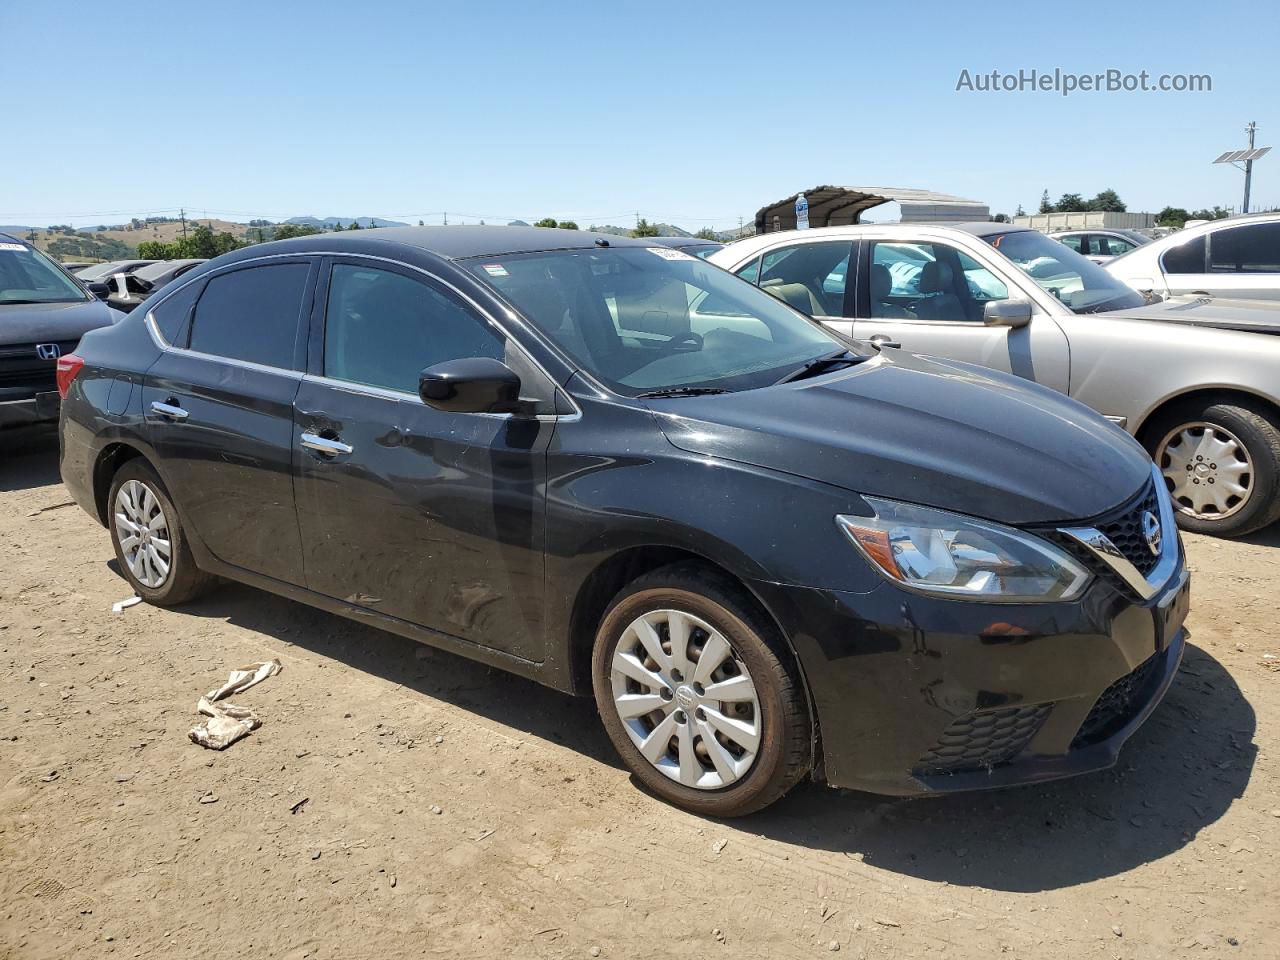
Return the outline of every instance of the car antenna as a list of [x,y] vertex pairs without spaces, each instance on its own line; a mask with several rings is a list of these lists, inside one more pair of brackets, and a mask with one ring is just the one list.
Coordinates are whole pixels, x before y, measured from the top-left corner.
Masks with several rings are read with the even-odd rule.
[[603,247],[609,247],[610,245],[609,241],[602,238],[598,238],[594,241],[596,246]]

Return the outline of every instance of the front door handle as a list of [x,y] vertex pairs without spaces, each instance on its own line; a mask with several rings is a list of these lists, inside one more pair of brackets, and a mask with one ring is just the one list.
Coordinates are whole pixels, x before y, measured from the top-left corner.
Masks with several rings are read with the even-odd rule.
[[150,406],[153,413],[169,419],[179,421],[186,420],[189,416],[188,411],[171,402],[153,401]]
[[316,451],[329,456],[345,455],[353,452],[353,447],[340,441],[309,432],[303,432],[300,437],[300,445],[305,448]]
[[901,348],[901,342],[892,340],[889,336],[882,334],[877,334],[869,337],[869,342],[878,349],[884,347],[897,348]]

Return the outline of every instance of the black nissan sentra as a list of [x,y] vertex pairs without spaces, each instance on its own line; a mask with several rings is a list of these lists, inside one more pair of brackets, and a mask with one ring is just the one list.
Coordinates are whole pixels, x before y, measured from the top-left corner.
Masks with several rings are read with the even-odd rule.
[[1189,581],[1164,482],[1135,441],[1078,403],[1011,375],[847,342],[759,289],[678,250],[581,232],[511,227],[397,228],[301,238],[242,249],[199,267],[61,360],[63,479],[79,503],[111,532],[121,572],[145,601],[166,606],[189,600],[221,576],[263,588],[581,694],[592,694],[619,754],[641,782],[669,802],[703,814],[732,817],[765,807],[803,777],[885,794],[930,793],[1041,781],[1107,767],[1170,686],[1182,653]]

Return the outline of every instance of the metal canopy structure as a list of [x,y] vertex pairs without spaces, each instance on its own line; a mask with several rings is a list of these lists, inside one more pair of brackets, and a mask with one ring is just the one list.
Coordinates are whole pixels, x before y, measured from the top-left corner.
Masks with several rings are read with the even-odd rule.
[[797,193],[761,208],[755,216],[756,233],[795,229],[797,225],[796,202],[802,196],[807,200],[809,226],[816,227],[856,224],[865,211],[889,202],[900,204],[903,222],[973,221],[990,219],[989,207],[983,203],[951,195],[915,188],[847,186],[823,185]]

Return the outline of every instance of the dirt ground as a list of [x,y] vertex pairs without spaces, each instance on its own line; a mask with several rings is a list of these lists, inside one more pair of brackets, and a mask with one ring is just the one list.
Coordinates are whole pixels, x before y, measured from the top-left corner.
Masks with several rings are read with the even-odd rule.
[[[1280,957],[1280,635],[1280,528],[1240,543],[1187,539],[1195,577],[1190,649],[1170,696],[1109,772],[1058,784],[946,799],[899,800],[804,785],[767,812],[732,824],[703,820],[664,805],[637,789],[614,756],[590,705],[493,670],[248,588],[229,585],[181,611],[138,606],[113,615],[110,604],[132,593],[115,571],[107,533],[70,503],[57,477],[56,440],[47,432],[0,440],[0,958],[126,957],[383,958],[434,956],[601,957],[795,956],[1083,958]],[[263,728],[220,754],[187,741],[198,695],[222,683],[231,667],[270,657],[282,660],[284,671],[237,699],[258,711]]]

